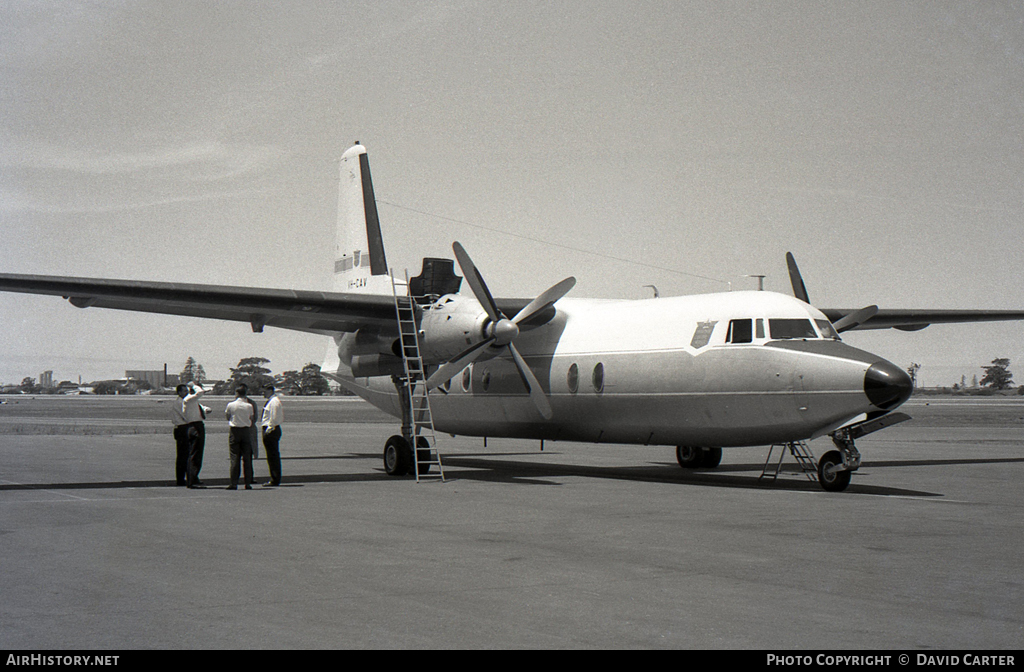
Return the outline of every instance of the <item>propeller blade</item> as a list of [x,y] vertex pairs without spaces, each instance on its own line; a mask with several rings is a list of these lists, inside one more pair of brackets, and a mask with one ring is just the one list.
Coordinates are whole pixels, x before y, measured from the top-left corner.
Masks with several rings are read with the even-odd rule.
[[791,252],[787,252],[786,257],[787,264],[794,295],[797,298],[806,303],[810,303],[807,291],[794,257]]
[[441,385],[482,355],[487,345],[507,345],[520,376],[534,404],[545,419],[553,417],[553,411],[539,382],[512,342],[519,333],[518,323],[534,317],[563,296],[575,285],[575,278],[567,278],[544,292],[520,311],[513,320],[508,320],[498,308],[482,276],[461,244],[454,241],[453,250],[461,269],[475,296],[491,320],[490,337],[472,346],[439,368],[427,381],[428,390]]
[[577,280],[573,277],[569,277],[551,287],[541,294],[528,304],[512,318],[512,322],[516,324],[527,321],[531,318],[559,300],[573,288]]
[[490,292],[481,275],[460,243],[456,242],[453,245],[453,250],[461,268],[475,296],[492,321],[496,322],[504,317],[498,309]]
[[486,346],[491,345],[496,339],[492,337],[473,345],[440,367],[426,381],[428,391],[434,389],[448,381],[481,356]]
[[533,402],[542,416],[546,419],[550,419],[553,415],[553,411],[539,382],[527,364],[513,344],[509,342],[508,347],[513,356],[513,360],[528,391]]
[[833,323],[833,327],[840,333],[849,330],[866,321],[875,315],[879,309],[877,305],[870,305],[846,315]]

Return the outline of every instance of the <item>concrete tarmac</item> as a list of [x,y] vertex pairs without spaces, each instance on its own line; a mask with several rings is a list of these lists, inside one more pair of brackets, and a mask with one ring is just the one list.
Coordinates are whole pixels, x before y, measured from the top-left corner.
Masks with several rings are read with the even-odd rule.
[[[1024,398],[983,404],[914,398],[903,410],[922,417],[857,441],[865,463],[844,493],[826,493],[799,473],[785,472],[774,482],[758,481],[768,448],[726,449],[719,469],[690,472],[678,468],[671,448],[553,443],[501,440],[440,436],[447,483],[387,477],[382,469],[382,443],[398,429],[393,422],[286,422],[282,443],[284,486],[227,492],[227,436],[211,426],[202,476],[208,488],[194,491],[173,485],[174,446],[170,434],[71,433],[54,417],[55,432],[0,433],[0,649],[578,648],[857,649],[1020,649],[1024,643]],[[831,446],[827,439],[810,443],[816,457]],[[266,481],[266,463],[257,462],[257,477]]]

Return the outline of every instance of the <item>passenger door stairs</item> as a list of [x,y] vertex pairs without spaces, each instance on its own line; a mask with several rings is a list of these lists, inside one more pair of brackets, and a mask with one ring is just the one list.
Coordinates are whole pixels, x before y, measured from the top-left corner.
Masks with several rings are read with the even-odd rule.
[[[815,459],[806,442],[799,441],[780,444],[773,444],[770,448],[760,479],[776,479],[781,470],[781,465],[787,451],[793,456],[801,470],[811,482],[818,481],[818,473]],[[771,465],[773,453],[777,447],[779,451],[778,461]]]

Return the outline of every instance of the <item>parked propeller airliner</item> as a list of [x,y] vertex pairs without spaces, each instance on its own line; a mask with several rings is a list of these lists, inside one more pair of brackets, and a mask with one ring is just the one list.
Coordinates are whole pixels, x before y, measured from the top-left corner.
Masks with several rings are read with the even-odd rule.
[[[793,256],[786,255],[795,297],[762,290],[636,300],[601,300],[567,297],[576,280],[567,277],[533,300],[494,298],[467,251],[457,242],[452,249],[472,293],[458,294],[461,282],[450,259],[424,259],[420,276],[395,282],[388,269],[366,152],[358,143],[341,156],[334,292],[322,292],[0,273],[0,290],[63,296],[77,307],[100,307],[248,322],[257,333],[268,326],[325,334],[331,338],[322,373],[402,421],[402,432],[386,443],[383,462],[389,474],[420,473],[413,444],[422,449],[421,414],[409,400],[428,387],[433,430],[455,435],[674,446],[681,467],[717,467],[723,447],[783,444],[791,449],[801,442],[830,434],[837,449],[826,452],[817,464],[817,478],[826,490],[844,490],[861,461],[853,439],[908,418],[895,411],[912,393],[910,377],[892,362],[844,343],[838,334],[851,329],[922,329],[930,324],[1024,319],[1024,311],[827,309],[813,308]],[[401,337],[396,294],[410,297],[412,333]]]

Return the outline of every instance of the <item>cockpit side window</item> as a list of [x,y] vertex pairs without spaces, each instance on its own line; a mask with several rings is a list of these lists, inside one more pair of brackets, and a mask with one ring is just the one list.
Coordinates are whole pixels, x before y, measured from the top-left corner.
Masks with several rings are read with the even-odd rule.
[[836,340],[841,340],[839,335],[836,331],[831,323],[827,320],[819,319],[815,321],[822,336],[827,339]]
[[751,343],[753,334],[752,327],[752,319],[735,319],[730,321],[726,342],[731,343]]
[[769,320],[769,330],[771,339],[814,339],[818,338],[817,334],[809,319],[776,318]]

